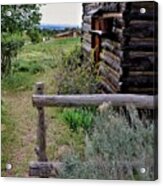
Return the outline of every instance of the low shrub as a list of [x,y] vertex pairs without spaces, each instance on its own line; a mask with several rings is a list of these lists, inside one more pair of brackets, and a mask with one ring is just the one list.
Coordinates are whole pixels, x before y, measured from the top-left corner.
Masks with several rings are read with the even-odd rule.
[[[64,169],[61,170],[60,175],[61,178],[65,178],[100,179],[116,179],[121,180],[125,179],[140,180],[153,180],[154,178],[154,123],[150,121],[145,122],[149,124],[144,128],[144,124],[139,118],[137,112],[133,107],[129,107],[130,114],[132,118],[132,125],[133,127],[129,127],[128,121],[123,114],[119,114],[111,108],[110,108],[96,116],[94,120],[94,124],[93,128],[92,135],[86,135],[85,142],[86,143],[84,160],[81,160],[77,154],[71,154],[71,156],[64,157],[63,161],[65,165]],[[141,174],[141,168],[145,168],[145,172]]]
[[78,108],[64,109],[61,115],[62,118],[66,124],[68,124],[70,129],[74,132],[77,132],[81,127],[85,132],[89,132],[89,131],[92,126],[93,120],[96,113],[96,108],[89,108],[84,107],[82,108]]
[[42,37],[41,34],[40,34],[38,29],[34,29],[29,31],[27,32],[29,33],[27,33],[31,40],[31,42],[35,44],[41,42],[42,41]]
[[39,63],[32,63],[30,67],[29,73],[30,72],[32,74],[41,73],[39,72],[44,72],[45,71],[45,67],[42,67],[44,66]]
[[40,72],[44,72],[45,71],[45,67],[42,63],[35,61],[18,61],[14,63],[13,66],[13,70],[14,74],[16,72],[28,72],[32,74],[36,74]]
[[81,47],[76,45],[73,49],[62,54],[62,57],[58,72],[55,76],[55,80],[57,81],[58,93],[59,94],[86,94],[97,93],[98,91],[97,87],[99,80],[98,82],[98,77],[96,73],[95,72],[96,68],[91,67],[95,64],[90,62],[82,60]]
[[72,71],[78,68],[79,67],[81,67],[82,63],[82,55],[80,46],[75,46],[74,48],[69,51],[68,51],[64,53],[63,52],[62,59],[62,65],[66,68],[68,69],[66,70]]
[[13,72],[29,72],[29,69],[30,67],[28,63],[20,62],[22,63],[19,62],[17,62],[13,64]]
[[3,33],[1,39],[2,39],[1,44],[1,59],[2,61],[1,66],[2,78],[6,76],[11,72],[12,63],[13,57],[14,59],[17,55],[19,49],[20,50],[24,44],[24,39],[20,33],[10,34],[12,33]]

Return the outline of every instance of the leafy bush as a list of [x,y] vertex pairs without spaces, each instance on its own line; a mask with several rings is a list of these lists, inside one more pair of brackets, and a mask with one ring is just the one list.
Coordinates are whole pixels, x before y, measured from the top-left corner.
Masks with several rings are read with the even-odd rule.
[[38,64],[34,63],[33,63],[30,69],[30,73],[35,74],[40,72],[44,72],[45,70],[43,66],[37,63]]
[[40,9],[40,5],[2,5],[1,8],[1,30],[2,34],[1,49],[1,53],[2,59],[1,57],[2,63],[2,77],[6,76],[10,73],[11,67],[11,63],[12,59],[16,56],[20,48],[24,45],[24,41],[23,34],[29,32],[29,30],[34,30],[34,28],[37,28],[37,24],[38,25],[41,18]]
[[[74,154],[69,157],[65,157],[63,160],[65,164],[65,168],[61,170],[60,175],[61,178],[71,178],[94,179],[122,179],[145,180],[154,180],[154,123],[148,120],[148,124],[145,128],[143,122],[139,120],[137,112],[133,107],[129,107],[130,115],[132,119],[132,126],[134,127],[129,127],[129,123],[123,114],[119,114],[110,108],[96,116],[94,120],[94,126],[92,135],[90,136],[87,135],[85,140],[86,144],[85,151],[85,158],[83,162],[78,155]],[[140,169],[144,167],[146,169],[146,173],[141,173]]]
[[82,58],[81,49],[79,46],[75,46],[73,49],[68,52],[64,53],[63,52],[62,61],[62,65],[70,71],[72,71],[76,69],[82,65],[81,56]]
[[15,60],[17,61],[13,62],[12,68],[12,72],[14,73],[19,72],[29,72],[30,65],[28,63],[27,64],[25,60],[20,60],[22,61],[19,60]]
[[20,60],[22,61],[17,61],[17,62],[13,64],[13,72],[28,72],[32,74],[35,74],[39,72],[44,72],[45,70],[45,68],[42,63],[41,63],[37,61],[24,61]]
[[82,128],[84,131],[89,132],[90,127],[91,128],[95,114],[96,114],[96,109],[94,108],[88,108],[85,107],[81,108],[75,108],[67,109],[67,108],[63,110],[62,115],[61,115],[64,121],[69,125],[70,129],[72,129],[73,132],[77,132],[79,128]]
[[58,88],[58,93],[61,94],[74,94],[93,93],[97,93],[98,91],[97,87],[98,83],[98,78],[95,72],[96,68],[92,67],[95,64],[90,62],[85,61],[82,59],[81,48],[80,46],[75,46],[73,49],[62,54],[62,58],[60,63],[60,67],[57,74],[55,74],[55,80],[57,80]]
[[30,38],[32,43],[38,43],[42,41],[42,37],[40,33],[39,34],[39,30],[35,28],[36,29],[33,29],[29,31],[28,30],[28,35]]
[[21,35],[16,33],[14,34],[8,34],[4,33],[3,35],[2,33],[1,50],[2,66],[1,71],[2,69],[2,77],[3,77],[9,74],[11,69],[11,58],[16,57],[18,50],[24,45],[24,41],[22,36]]

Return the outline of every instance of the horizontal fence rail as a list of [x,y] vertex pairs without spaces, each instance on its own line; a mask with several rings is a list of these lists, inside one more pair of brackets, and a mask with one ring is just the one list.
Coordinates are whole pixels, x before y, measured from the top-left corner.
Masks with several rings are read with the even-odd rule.
[[128,104],[132,104],[136,106],[134,107],[148,109],[153,109],[157,108],[157,103],[156,105],[157,100],[157,96],[142,95],[126,94],[102,94],[82,95],[36,95],[36,94],[32,96],[33,105],[39,107],[39,106],[43,107],[46,106],[50,106],[71,107],[90,106],[97,106],[105,102],[109,102],[114,106],[124,106]]
[[157,111],[157,96],[144,95],[124,94],[107,94],[77,95],[45,95],[44,92],[44,85],[42,82],[38,82],[37,84],[36,82],[36,91],[35,93],[32,97],[33,106],[37,107],[38,112],[37,133],[37,145],[35,149],[35,150],[37,157],[37,161],[33,162],[30,163],[29,170],[29,174],[30,176],[41,177],[51,177],[49,176],[55,177],[58,175],[58,171],[65,166],[60,162],[49,162],[48,159],[46,151],[46,131],[45,116],[44,107],[53,106],[63,107],[67,107],[94,106],[98,106],[104,103],[105,102],[111,103],[112,106],[124,106],[130,104],[136,105],[135,106],[135,107],[143,109],[156,109]]

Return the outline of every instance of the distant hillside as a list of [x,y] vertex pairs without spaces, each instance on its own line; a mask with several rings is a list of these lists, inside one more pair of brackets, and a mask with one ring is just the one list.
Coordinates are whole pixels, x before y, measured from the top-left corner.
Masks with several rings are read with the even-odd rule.
[[40,24],[39,27],[40,29],[53,30],[64,30],[66,28],[81,28],[77,25],[63,25],[49,24]]

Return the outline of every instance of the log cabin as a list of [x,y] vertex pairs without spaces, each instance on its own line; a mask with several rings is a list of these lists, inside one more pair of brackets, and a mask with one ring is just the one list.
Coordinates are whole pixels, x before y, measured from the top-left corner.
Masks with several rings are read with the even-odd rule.
[[115,2],[83,3],[82,28],[82,50],[84,58],[90,62],[93,50],[93,59],[98,69],[97,70],[101,80],[100,85],[102,92],[109,93],[125,93],[148,94],[154,95],[157,94],[158,86],[158,55],[157,57],[158,49],[157,50],[158,42],[158,29],[157,25],[158,15],[158,6],[156,2],[152,1],[146,1],[142,2]]

